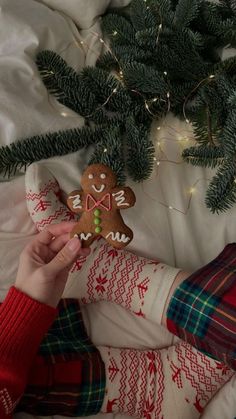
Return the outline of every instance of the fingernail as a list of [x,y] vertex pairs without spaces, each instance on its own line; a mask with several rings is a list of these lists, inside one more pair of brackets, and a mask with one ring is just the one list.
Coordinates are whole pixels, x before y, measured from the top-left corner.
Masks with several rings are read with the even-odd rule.
[[75,237],[71,239],[70,239],[67,244],[66,246],[68,247],[70,251],[74,252],[80,249],[81,245],[79,240],[77,240],[79,239]]

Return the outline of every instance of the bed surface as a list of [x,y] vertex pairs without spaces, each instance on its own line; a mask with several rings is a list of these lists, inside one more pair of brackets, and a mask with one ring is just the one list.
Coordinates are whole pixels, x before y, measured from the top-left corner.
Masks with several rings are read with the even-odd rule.
[[[123,6],[130,0],[100,0],[96,2],[92,0],[47,0],[43,1],[29,0],[0,0],[0,64],[1,68],[0,87],[1,94],[0,109],[0,137],[1,145],[9,144],[18,139],[45,132],[83,125],[83,118],[59,104],[54,99],[49,97],[37,71],[34,61],[36,53],[44,49],[51,49],[59,53],[72,66],[78,70],[87,65],[93,65],[102,48],[98,35],[93,32],[100,34],[99,17],[109,6]],[[136,206],[124,213],[125,220],[134,232],[134,239],[128,248],[141,255],[160,259],[166,263],[191,271],[198,268],[212,259],[221,251],[225,244],[235,240],[236,208],[220,215],[214,215],[205,207],[204,198],[207,185],[213,174],[213,170],[206,170],[181,163],[181,149],[191,142],[191,128],[170,115],[161,125],[160,131],[154,124],[152,132],[160,165],[155,166],[151,179],[141,184],[128,183],[135,191],[137,198]],[[19,254],[36,231],[27,211],[25,200],[24,177],[23,173],[9,182],[1,178],[0,221],[0,296],[3,300],[16,275]],[[155,330],[152,323],[140,318],[135,318],[124,310],[111,303],[100,302],[82,309],[86,325],[93,342],[98,345],[105,345],[142,348],[167,346],[173,342],[173,337],[162,328]],[[89,158],[90,150],[80,152],[39,162],[51,170],[64,192],[68,193],[79,186],[81,174]],[[202,418],[207,419],[233,419],[236,413],[236,380],[235,375],[214,398],[209,404]],[[72,298],[78,296],[77,285],[69,282],[64,295]],[[15,418],[28,418],[33,417],[25,414],[16,414]],[[84,39],[85,47],[79,46],[78,41]]]

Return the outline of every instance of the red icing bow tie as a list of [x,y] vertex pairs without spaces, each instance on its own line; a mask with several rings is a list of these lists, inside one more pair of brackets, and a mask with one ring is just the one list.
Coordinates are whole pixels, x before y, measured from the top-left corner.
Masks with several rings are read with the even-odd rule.
[[96,208],[100,207],[106,210],[106,211],[110,211],[111,209],[111,195],[110,193],[106,193],[100,200],[96,200],[91,194],[87,194],[86,201],[86,211],[91,211]]

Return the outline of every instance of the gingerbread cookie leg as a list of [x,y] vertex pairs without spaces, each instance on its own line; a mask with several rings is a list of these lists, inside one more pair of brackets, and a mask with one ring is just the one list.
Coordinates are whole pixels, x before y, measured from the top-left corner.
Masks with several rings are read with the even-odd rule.
[[86,227],[82,225],[80,224],[82,223],[78,223],[71,232],[71,238],[73,237],[77,237],[81,240],[82,244],[82,247],[89,247],[94,240],[96,236],[90,229],[86,229]]
[[109,226],[110,228],[104,229],[102,235],[108,242],[110,244],[114,247],[118,249],[121,249],[131,241],[133,237],[133,233],[132,230],[123,223],[118,227],[120,228],[112,228]]

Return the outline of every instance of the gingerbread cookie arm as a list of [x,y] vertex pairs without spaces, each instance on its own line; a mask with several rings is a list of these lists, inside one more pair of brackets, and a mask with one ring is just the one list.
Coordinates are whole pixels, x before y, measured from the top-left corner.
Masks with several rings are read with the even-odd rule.
[[75,213],[79,213],[83,212],[85,208],[84,201],[84,192],[80,190],[73,190],[68,196],[67,201],[67,205],[72,212]]
[[120,209],[124,209],[132,207],[135,204],[136,200],[134,192],[128,187],[119,187],[112,189],[112,196],[113,198],[112,203],[112,207],[115,208]]

